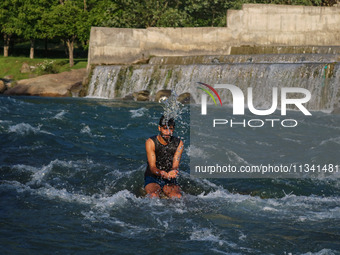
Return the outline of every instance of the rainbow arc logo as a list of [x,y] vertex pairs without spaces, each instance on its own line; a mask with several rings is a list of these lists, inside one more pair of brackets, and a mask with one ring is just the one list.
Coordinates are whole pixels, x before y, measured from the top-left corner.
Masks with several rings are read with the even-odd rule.
[[[200,82],[196,82],[199,84],[205,86],[211,90],[217,97],[218,98],[221,105],[222,107],[222,102],[220,97],[216,90],[211,86],[207,84]],[[215,105],[217,105],[216,101],[214,97],[211,92],[206,89],[200,87],[196,87],[202,90],[208,94],[212,99],[214,101]]]

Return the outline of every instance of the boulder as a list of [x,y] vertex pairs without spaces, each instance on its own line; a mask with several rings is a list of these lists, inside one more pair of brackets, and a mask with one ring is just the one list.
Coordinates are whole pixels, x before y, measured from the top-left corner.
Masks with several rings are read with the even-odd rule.
[[154,102],[155,101],[156,102],[160,102],[170,97],[171,95],[171,90],[161,90],[157,92],[155,98]]
[[192,98],[190,93],[186,92],[187,93],[184,93],[180,95],[179,96],[177,99],[180,103],[185,104],[190,104],[190,102]]
[[147,90],[142,90],[138,92],[138,94],[143,95],[149,96],[150,94],[151,93]]
[[333,105],[333,109],[331,113],[334,114],[340,114],[340,99],[338,102]]
[[4,82],[5,81],[0,80],[0,94],[4,92],[6,90],[6,86]]
[[[123,100],[130,101],[134,101],[135,99],[134,95],[132,94],[128,94],[130,95],[126,95],[123,99]],[[137,98],[137,95],[136,96]]]
[[149,101],[150,92],[146,90],[143,90],[138,92],[136,100],[139,101]]
[[29,67],[28,63],[24,62],[22,65],[20,72],[23,73],[27,73],[31,72],[30,65]]
[[331,113],[334,114],[340,114],[340,107],[336,108],[335,107]]
[[136,101],[138,94],[138,92],[133,92],[132,95]]
[[83,85],[82,81],[81,81],[74,83],[69,89],[69,90],[71,93],[73,97],[78,97],[80,92],[82,88],[82,83]]
[[16,85],[16,81],[10,81],[12,82],[7,82],[6,85],[7,90],[8,89],[12,88]]
[[12,88],[7,89],[4,94],[11,95],[27,95],[36,96],[59,97],[65,97],[71,95],[71,90],[78,90],[83,78],[86,74],[86,69],[85,69],[70,70],[72,71],[55,74],[50,74],[44,75],[29,79],[21,80],[17,82],[17,85]]

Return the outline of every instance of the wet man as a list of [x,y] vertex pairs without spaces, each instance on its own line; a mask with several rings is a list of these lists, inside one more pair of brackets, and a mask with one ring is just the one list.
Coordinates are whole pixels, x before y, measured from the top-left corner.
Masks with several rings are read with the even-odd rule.
[[163,115],[159,122],[159,135],[151,137],[147,140],[145,145],[146,147],[147,158],[148,164],[145,173],[145,190],[150,197],[159,197],[161,190],[167,196],[171,198],[181,198],[181,191],[176,180],[177,179],[180,161],[184,146],[182,141],[177,137],[172,136],[175,128],[175,122],[173,118],[166,119]]

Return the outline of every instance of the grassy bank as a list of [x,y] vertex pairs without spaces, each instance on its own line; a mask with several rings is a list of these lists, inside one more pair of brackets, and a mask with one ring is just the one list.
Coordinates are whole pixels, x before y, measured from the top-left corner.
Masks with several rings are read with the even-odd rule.
[[[87,58],[77,59],[74,60],[75,65],[71,68],[69,66],[69,61],[67,58],[63,59],[57,58],[56,59],[50,58],[49,59],[45,58],[40,58],[32,59],[24,57],[6,57],[0,56],[0,79],[1,79],[7,76],[14,80],[18,80],[36,77],[37,76],[50,73],[58,73],[66,71],[70,71],[71,69],[75,69],[86,68],[87,62]],[[31,71],[27,73],[21,73],[21,69],[24,63],[27,63]]]

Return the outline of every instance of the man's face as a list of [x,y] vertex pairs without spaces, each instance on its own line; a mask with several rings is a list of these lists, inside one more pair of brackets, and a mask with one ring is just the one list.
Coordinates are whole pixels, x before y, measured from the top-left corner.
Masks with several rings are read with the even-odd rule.
[[163,139],[167,141],[169,141],[174,131],[174,126],[169,126],[163,125],[165,126],[159,126],[159,130]]

